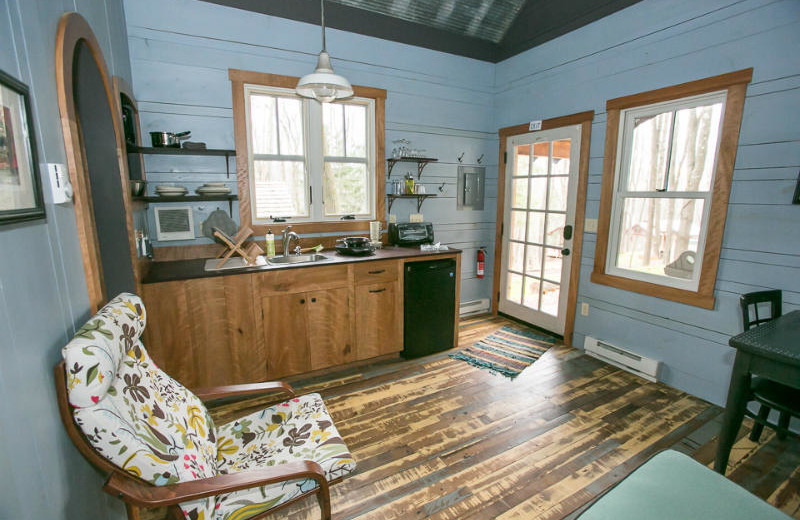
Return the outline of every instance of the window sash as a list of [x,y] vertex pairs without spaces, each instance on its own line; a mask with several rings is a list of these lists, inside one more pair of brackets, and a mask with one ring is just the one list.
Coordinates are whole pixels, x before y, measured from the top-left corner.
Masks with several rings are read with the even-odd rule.
[[[606,261],[606,274],[696,292],[699,288],[713,196],[713,189],[716,175],[725,114],[727,91],[718,91],[695,96],[686,97],[671,101],[621,110],[616,158],[614,184]],[[655,189],[651,191],[628,191],[631,168],[634,123],[636,119],[657,115],[667,112],[673,113],[669,136],[670,152],[674,140],[675,124],[675,114],[680,110],[713,104],[722,102],[722,111],[714,145],[714,156],[710,186],[707,191],[662,191]],[[623,213],[628,198],[663,200],[674,199],[694,199],[703,201],[703,212],[695,257],[695,264],[691,279],[683,279],[663,274],[653,274],[617,266],[622,235]],[[665,178],[669,177],[673,165],[672,158],[668,156],[666,165]]]

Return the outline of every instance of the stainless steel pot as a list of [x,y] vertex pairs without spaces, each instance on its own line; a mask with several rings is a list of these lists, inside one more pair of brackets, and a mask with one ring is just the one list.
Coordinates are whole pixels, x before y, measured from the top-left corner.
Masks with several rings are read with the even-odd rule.
[[191,135],[191,131],[186,131],[178,133],[168,132],[150,132],[153,147],[171,147],[180,148],[180,141],[187,138]]

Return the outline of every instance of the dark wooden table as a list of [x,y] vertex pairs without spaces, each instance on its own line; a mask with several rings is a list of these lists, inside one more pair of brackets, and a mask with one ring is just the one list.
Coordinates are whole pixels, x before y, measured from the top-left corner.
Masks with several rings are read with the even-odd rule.
[[731,338],[728,343],[737,350],[727,400],[725,413],[719,439],[715,465],[715,470],[724,475],[731,449],[743,419],[750,393],[751,376],[756,375],[800,389],[800,310],[795,310],[760,326],[749,330]]

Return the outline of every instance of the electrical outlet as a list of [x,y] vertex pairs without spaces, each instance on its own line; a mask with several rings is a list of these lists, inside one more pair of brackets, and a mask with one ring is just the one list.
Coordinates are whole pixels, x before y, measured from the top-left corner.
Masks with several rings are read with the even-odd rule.
[[394,224],[398,223],[397,222],[397,215],[395,214],[390,214],[389,217],[389,223]]
[[589,304],[584,302],[582,303],[581,304],[581,315],[584,316],[588,316],[589,312]]
[[409,217],[409,221],[412,222],[423,222],[423,214],[419,213],[415,214],[410,214]]
[[587,218],[585,219],[584,230],[586,232],[595,233],[597,232],[598,220],[596,219],[591,218]]

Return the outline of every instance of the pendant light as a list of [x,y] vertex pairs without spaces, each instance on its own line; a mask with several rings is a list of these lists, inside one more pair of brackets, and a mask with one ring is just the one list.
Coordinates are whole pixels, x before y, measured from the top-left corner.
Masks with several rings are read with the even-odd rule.
[[330,60],[330,57],[326,50],[324,11],[324,0],[320,0],[321,8],[322,50],[319,55],[316,69],[311,73],[304,76],[299,80],[296,89],[297,95],[316,99],[321,102],[330,102],[336,99],[347,98],[353,96],[353,88],[347,79],[334,73]]

